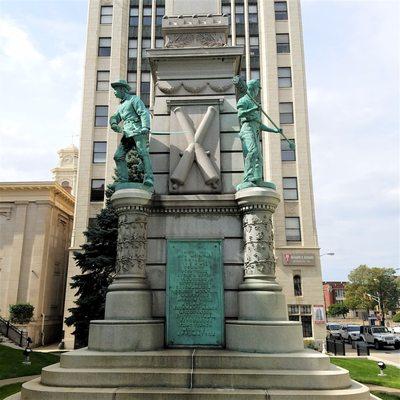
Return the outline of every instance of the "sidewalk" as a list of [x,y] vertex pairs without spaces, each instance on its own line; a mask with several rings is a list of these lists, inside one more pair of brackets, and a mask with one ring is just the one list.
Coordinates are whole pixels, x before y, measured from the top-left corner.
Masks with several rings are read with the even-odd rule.
[[384,393],[400,395],[400,389],[393,388],[375,385],[369,384],[363,384],[366,385],[370,390],[371,391],[376,391]]
[[11,384],[21,382],[26,382],[37,378],[41,375],[35,375],[31,376],[24,376],[6,379],[0,380],[0,387]]

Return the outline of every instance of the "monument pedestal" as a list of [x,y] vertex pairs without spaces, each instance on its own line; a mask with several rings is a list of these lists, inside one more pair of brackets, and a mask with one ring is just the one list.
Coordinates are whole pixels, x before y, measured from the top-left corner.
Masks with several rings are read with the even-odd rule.
[[238,305],[238,320],[227,320],[226,325],[226,345],[228,349],[247,352],[272,353],[300,351],[304,348],[301,323],[288,321],[286,301],[281,288],[275,278],[275,264],[272,216],[279,202],[279,196],[274,189],[263,187],[252,187],[237,191],[235,198],[242,214],[243,222],[244,256],[244,282],[239,286]]
[[146,279],[145,271],[146,261],[148,208],[151,202],[152,194],[144,189],[134,188],[136,189],[122,189],[115,192],[111,200],[119,216],[118,227],[117,259],[116,268],[117,274],[113,282],[108,289],[105,308],[105,320],[91,321],[90,325],[88,346],[89,350],[108,351],[140,351],[160,349],[164,347],[164,320],[152,320],[152,295]]

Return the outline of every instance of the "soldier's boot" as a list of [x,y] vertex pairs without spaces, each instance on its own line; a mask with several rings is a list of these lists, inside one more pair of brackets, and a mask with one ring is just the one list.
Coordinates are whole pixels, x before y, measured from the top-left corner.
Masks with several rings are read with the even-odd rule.
[[143,183],[145,186],[152,187],[154,186],[154,179],[152,167],[149,154],[146,154],[142,156],[143,164],[145,173],[144,174],[144,179]]

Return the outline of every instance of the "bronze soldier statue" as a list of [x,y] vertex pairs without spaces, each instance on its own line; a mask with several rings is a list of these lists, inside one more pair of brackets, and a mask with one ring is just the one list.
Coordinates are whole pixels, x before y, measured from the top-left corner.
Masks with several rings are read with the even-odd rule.
[[[122,101],[115,114],[111,116],[110,121],[111,128],[116,132],[124,134],[114,156],[114,158],[119,177],[119,183],[125,183],[129,182],[129,173],[126,158],[127,153],[132,149],[136,148],[138,155],[143,162],[144,170],[144,174],[143,185],[152,190],[154,184],[154,180],[152,167],[150,159],[149,150],[150,114],[143,102],[139,97],[130,93],[131,88],[125,80],[119,80],[119,81],[111,83],[115,96]],[[123,121],[123,128],[118,124]]]

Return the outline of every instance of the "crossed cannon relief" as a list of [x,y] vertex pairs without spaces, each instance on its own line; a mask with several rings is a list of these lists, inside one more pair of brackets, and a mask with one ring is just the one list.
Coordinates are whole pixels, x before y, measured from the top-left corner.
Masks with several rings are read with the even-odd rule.
[[210,152],[204,150],[202,144],[208,132],[209,128],[217,113],[217,111],[213,106],[209,106],[206,113],[195,131],[188,116],[182,108],[178,107],[173,110],[181,127],[185,134],[188,144],[187,148],[183,152],[180,160],[173,172],[170,179],[172,183],[172,189],[177,190],[179,186],[183,186],[185,183],[192,166],[195,161],[204,179],[205,183],[214,189],[218,188],[220,178],[219,173],[214,166],[209,157]]

